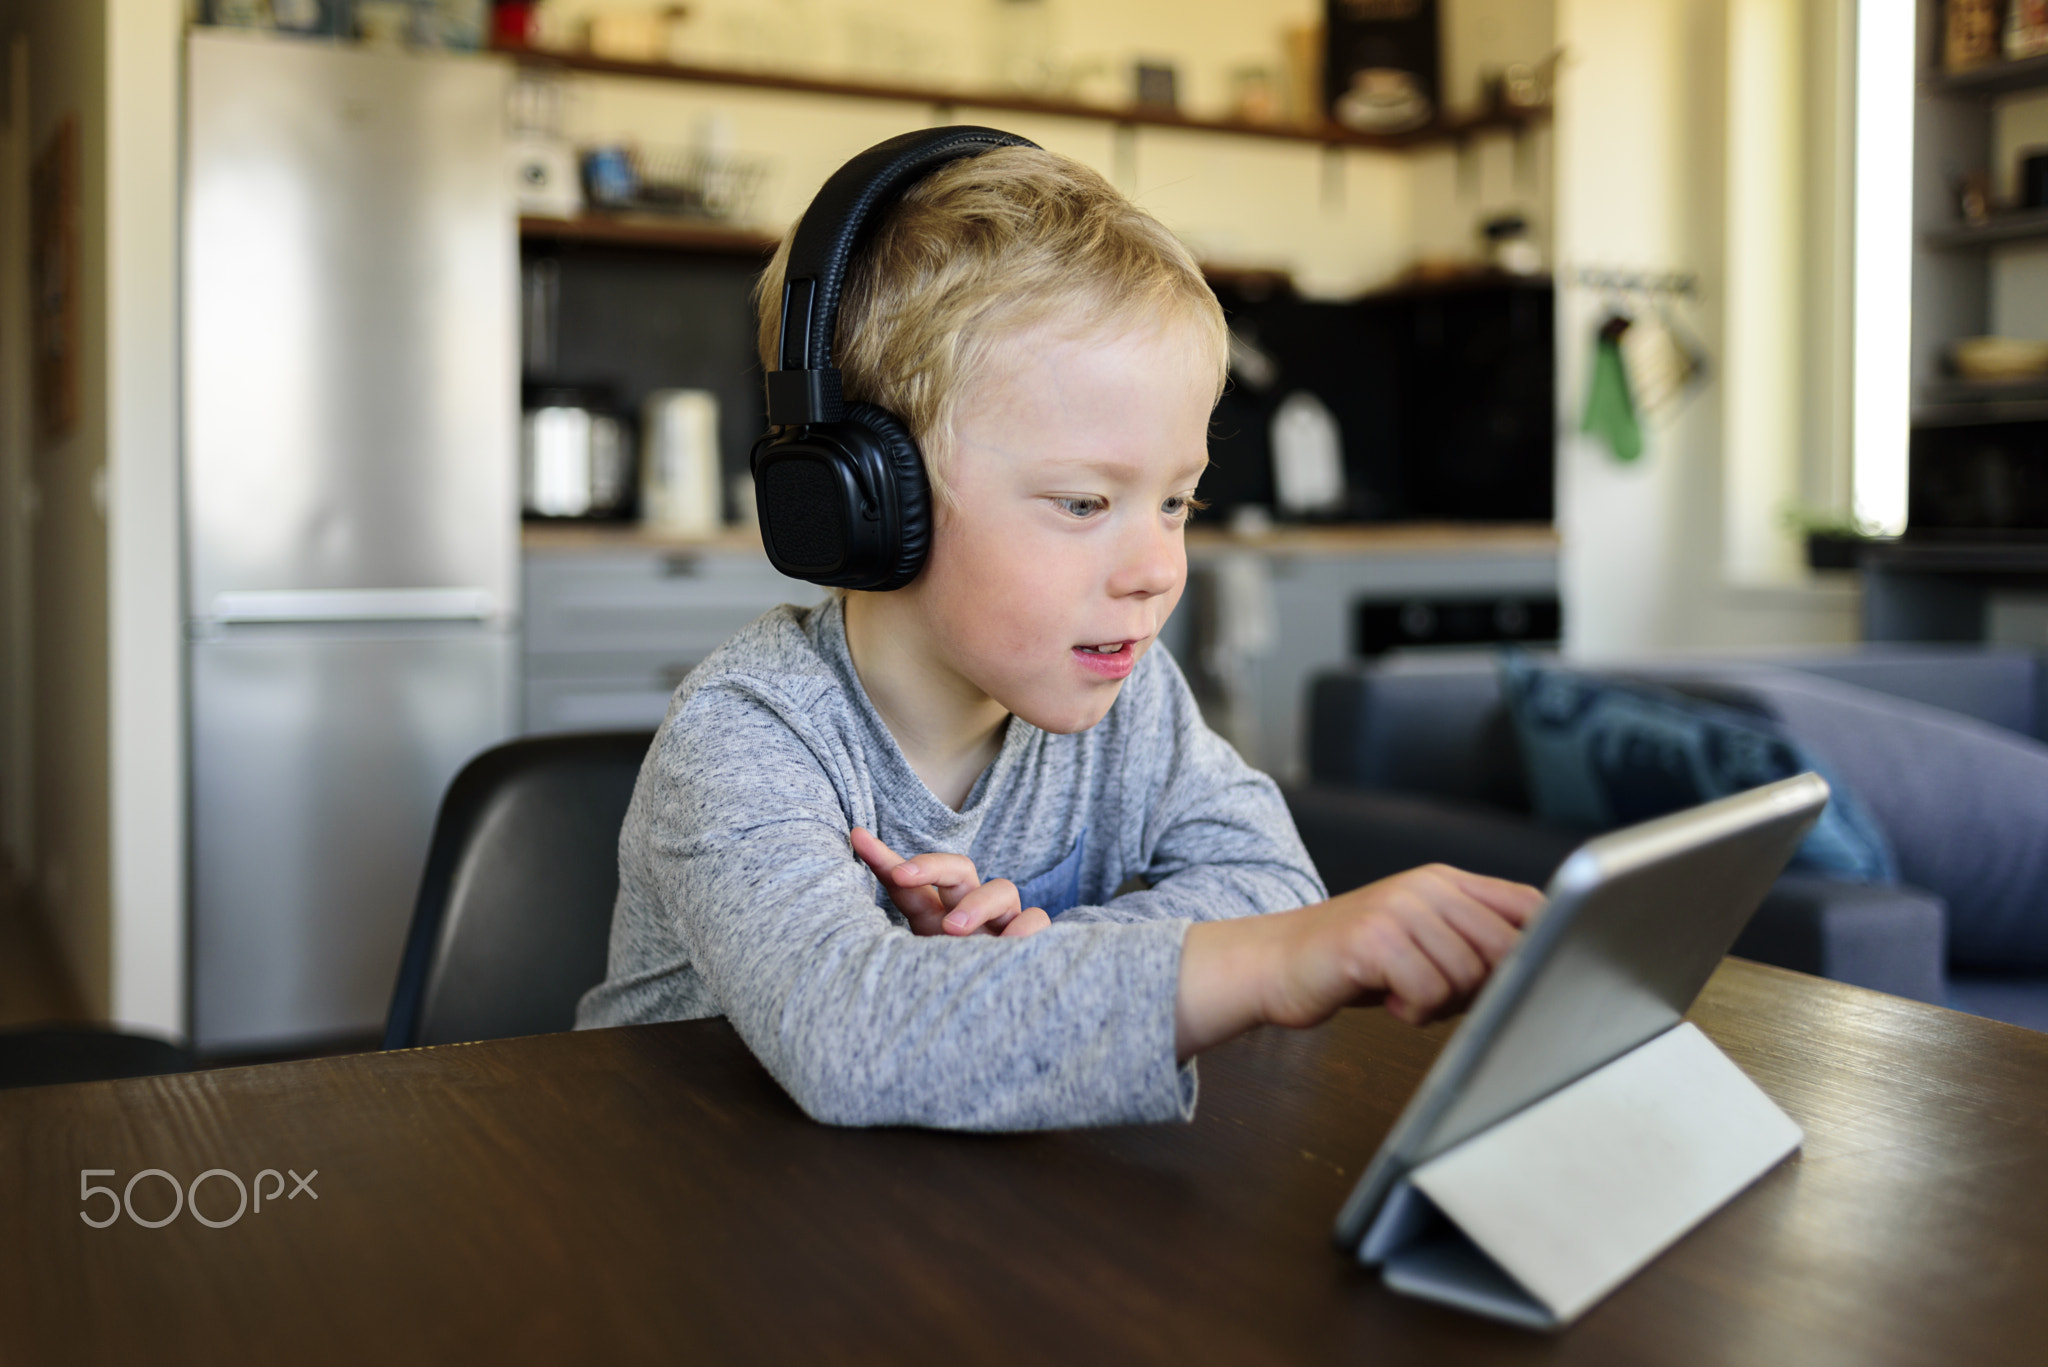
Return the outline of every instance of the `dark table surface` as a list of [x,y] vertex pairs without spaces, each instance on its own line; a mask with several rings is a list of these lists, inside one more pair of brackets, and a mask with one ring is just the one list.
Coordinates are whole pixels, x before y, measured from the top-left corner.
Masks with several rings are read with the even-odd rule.
[[[1199,1117],[1190,1125],[989,1137],[824,1128],[803,1118],[723,1022],[684,1023],[0,1093],[0,1362],[973,1361],[1265,1362],[1988,1363],[2048,1362],[2048,1036],[1733,960],[1712,981],[1693,1016],[1807,1131],[1806,1146],[1560,1336],[1533,1335],[1397,1296],[1329,1245],[1332,1214],[1445,1038],[1358,1010],[1315,1032],[1260,1031],[1203,1059]],[[183,1213],[160,1228],[85,1225],[111,1204],[79,1196],[83,1168],[119,1189],[139,1170],[319,1173],[305,1191],[216,1230]],[[136,1215],[157,1220],[173,1209],[169,1184],[148,1176],[131,1193]],[[214,1177],[198,1191],[202,1214],[224,1221],[237,1206],[233,1183]]]

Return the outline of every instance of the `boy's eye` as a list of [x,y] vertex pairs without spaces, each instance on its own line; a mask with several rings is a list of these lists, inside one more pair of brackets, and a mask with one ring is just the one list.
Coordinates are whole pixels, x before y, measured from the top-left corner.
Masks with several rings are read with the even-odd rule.
[[1056,497],[1051,501],[1063,511],[1077,518],[1086,518],[1102,511],[1106,506],[1106,501],[1096,497]]
[[1191,493],[1171,495],[1162,505],[1162,509],[1168,518],[1184,522],[1194,513],[1208,507],[1207,503],[1197,498]]

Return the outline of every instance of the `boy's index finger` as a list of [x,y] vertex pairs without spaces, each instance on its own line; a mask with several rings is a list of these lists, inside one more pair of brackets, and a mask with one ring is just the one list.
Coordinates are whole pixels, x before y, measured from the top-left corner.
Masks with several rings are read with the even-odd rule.
[[856,855],[879,877],[905,861],[872,833],[861,827],[853,827],[850,842]]
[[1541,891],[1529,885],[1448,866],[1438,866],[1466,894],[1518,927],[1525,925],[1545,904],[1545,897]]
[[905,861],[872,833],[856,826],[849,835],[852,848],[906,914],[914,907],[921,913],[931,909],[930,902],[936,902],[940,910],[949,909],[981,884],[974,863],[964,856],[931,852]]
[[850,842],[855,853],[881,883],[890,899],[909,920],[914,934],[936,934],[938,920],[946,911],[945,900],[936,889],[915,886],[917,879],[902,879],[897,872],[908,866],[889,847],[864,828],[854,827],[850,834]]
[[971,860],[959,855],[940,853],[928,853],[899,864],[890,870],[887,881],[898,887],[929,886],[962,894],[981,885],[977,871]]

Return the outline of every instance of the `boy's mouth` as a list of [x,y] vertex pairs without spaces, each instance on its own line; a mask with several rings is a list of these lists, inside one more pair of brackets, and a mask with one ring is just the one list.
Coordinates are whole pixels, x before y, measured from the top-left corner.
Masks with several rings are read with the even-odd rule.
[[1136,662],[1135,640],[1124,640],[1112,642],[1074,646],[1072,653],[1082,665],[1092,673],[1108,679],[1121,679],[1128,676]]

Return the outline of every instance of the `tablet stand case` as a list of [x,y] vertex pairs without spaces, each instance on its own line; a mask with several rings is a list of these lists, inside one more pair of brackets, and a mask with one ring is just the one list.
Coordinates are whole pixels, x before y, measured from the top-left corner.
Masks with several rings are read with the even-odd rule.
[[1692,1024],[1682,1023],[1417,1167],[1392,1188],[1358,1250],[1361,1261],[1382,1266],[1391,1288],[1531,1328],[1562,1328],[1801,1145],[1799,1127]]

